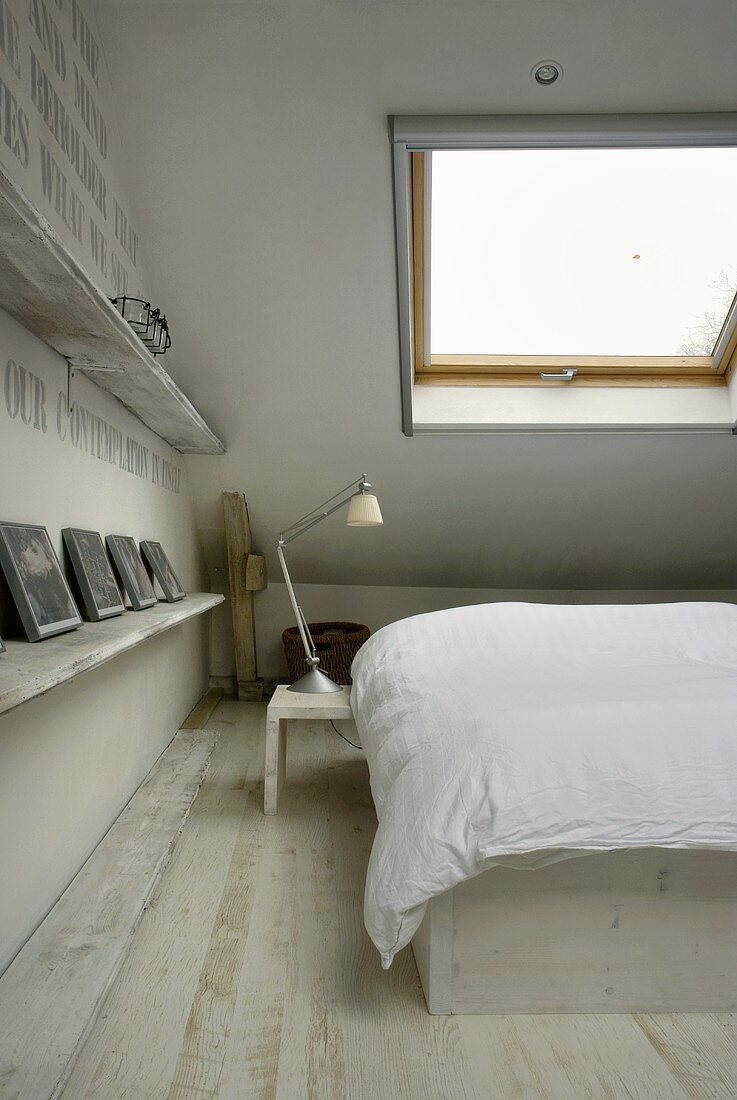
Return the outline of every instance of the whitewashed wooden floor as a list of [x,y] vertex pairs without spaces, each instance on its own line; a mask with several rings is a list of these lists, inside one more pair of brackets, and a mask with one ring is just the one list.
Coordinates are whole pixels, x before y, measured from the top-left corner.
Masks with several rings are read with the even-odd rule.
[[375,821],[362,755],[319,727],[293,727],[289,737],[287,786],[277,817],[265,818],[261,811],[265,706],[226,701],[207,724],[222,731],[207,777],[152,904],[144,915],[130,953],[67,1086],[64,1100],[211,1100],[514,1100],[668,1100],[737,1098],[737,1016],[647,1016],[429,1017],[409,948],[385,974],[361,924],[363,882]]

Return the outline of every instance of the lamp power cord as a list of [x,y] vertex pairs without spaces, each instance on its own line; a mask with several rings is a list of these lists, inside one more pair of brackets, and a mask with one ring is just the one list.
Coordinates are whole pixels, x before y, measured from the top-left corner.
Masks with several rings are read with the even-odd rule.
[[340,732],[335,725],[334,721],[331,719],[329,719],[330,723],[337,735],[345,741],[354,748],[360,751],[362,750],[362,746],[356,744],[351,741]]

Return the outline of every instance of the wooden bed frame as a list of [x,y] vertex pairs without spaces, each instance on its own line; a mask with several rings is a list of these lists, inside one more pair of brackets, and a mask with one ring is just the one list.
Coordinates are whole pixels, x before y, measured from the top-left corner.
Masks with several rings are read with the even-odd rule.
[[429,1011],[433,1014],[480,1013],[710,1012],[737,1010],[737,852],[644,849],[599,853],[573,858],[532,871],[494,867],[432,900],[412,943]]

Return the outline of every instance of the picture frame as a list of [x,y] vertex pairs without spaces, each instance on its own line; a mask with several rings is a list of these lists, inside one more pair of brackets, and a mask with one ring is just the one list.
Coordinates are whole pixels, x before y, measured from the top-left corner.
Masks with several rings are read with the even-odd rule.
[[145,566],[135,542],[131,536],[117,535],[107,535],[106,543],[119,579],[130,600],[133,610],[139,611],[156,604],[158,600]]
[[125,603],[100,534],[96,531],[74,528],[64,528],[62,532],[64,544],[76,578],[86,614],[90,621],[97,622],[126,612]]
[[167,602],[176,602],[184,598],[186,594],[161,544],[150,540],[143,540],[140,544],[141,553],[150,575],[158,581]]
[[29,641],[35,642],[82,626],[82,619],[47,530],[44,526],[11,522],[0,522],[0,562]]

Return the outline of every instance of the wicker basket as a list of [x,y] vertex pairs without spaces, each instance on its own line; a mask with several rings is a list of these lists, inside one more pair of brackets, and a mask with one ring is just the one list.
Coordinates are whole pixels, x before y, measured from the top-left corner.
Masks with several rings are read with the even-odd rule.
[[[353,659],[370,634],[369,629],[364,625],[348,622],[325,622],[309,624],[309,630],[314,641],[321,670],[338,684],[347,685],[351,683],[350,670]],[[283,642],[286,659],[290,674],[293,680],[297,680],[309,671],[304,654],[304,650],[298,627],[294,626],[283,631]]]

